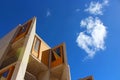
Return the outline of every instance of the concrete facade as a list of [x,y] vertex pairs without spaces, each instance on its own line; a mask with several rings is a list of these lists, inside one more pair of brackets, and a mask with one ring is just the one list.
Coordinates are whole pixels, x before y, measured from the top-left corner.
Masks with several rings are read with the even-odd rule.
[[36,17],[34,17],[22,25],[19,25],[0,40],[0,80],[71,80],[70,75],[70,71],[69,66],[67,62],[67,58],[66,53],[65,44],[63,43],[59,45],[52,48],[43,41],[36,33]]

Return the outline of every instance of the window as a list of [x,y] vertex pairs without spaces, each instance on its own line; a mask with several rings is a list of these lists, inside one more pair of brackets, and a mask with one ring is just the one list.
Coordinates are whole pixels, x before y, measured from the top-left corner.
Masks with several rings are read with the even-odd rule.
[[54,50],[58,56],[62,56],[61,55],[60,47],[59,47]]
[[14,65],[5,70],[1,70],[0,73],[0,80],[11,80],[11,79],[15,66]]
[[55,49],[51,50],[52,55],[51,53],[52,59],[52,61],[55,61],[61,58],[62,57],[61,50],[63,48],[60,47],[56,47],[58,48],[53,48]]
[[31,49],[32,55],[33,55],[38,58],[39,58],[40,50],[41,40],[36,36],[35,35],[34,40],[32,47],[32,51]]
[[54,50],[57,56],[57,57],[62,59],[62,62],[64,62],[64,54],[63,49],[63,45],[59,45],[61,46],[56,47]]
[[23,33],[27,33],[28,29],[29,28],[32,21],[29,21],[29,22],[21,26],[20,30],[19,31],[17,36],[21,35]]
[[23,33],[27,30],[28,24],[24,24],[23,27],[22,25],[17,36]]
[[40,40],[36,39],[35,46],[34,44],[34,49],[37,53],[39,50],[40,44]]
[[63,53],[64,55],[63,48],[64,45],[60,45],[58,46],[57,46],[51,49],[51,62],[50,66],[51,68],[55,67],[64,63],[64,57]]
[[0,80],[7,79],[7,78],[9,71],[8,69],[7,71],[6,71],[0,75]]
[[13,42],[23,37],[27,34],[29,29],[32,22],[32,20],[29,21],[23,25],[19,26],[19,31],[16,32],[18,32],[13,41]]

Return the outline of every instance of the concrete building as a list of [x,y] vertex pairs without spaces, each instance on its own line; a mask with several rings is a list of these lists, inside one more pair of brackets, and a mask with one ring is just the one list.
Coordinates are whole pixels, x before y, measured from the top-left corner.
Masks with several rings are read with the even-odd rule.
[[94,80],[93,76],[88,76],[84,78],[79,79],[82,80]]
[[65,45],[64,43],[54,47],[55,48],[52,48],[45,43],[36,33],[36,17],[34,17],[22,25],[19,25],[0,40],[0,80],[71,80],[70,77],[70,73],[69,66],[67,62],[67,59]]

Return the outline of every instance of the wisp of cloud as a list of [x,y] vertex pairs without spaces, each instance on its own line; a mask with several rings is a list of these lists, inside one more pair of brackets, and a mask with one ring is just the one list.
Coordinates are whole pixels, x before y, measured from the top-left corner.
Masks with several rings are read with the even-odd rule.
[[92,1],[87,9],[84,10],[88,12],[91,14],[96,15],[103,15],[103,8],[108,5],[109,0],[108,2],[108,0],[104,0],[102,3],[98,2],[96,2]]
[[50,16],[51,14],[49,10],[47,10],[46,17]]

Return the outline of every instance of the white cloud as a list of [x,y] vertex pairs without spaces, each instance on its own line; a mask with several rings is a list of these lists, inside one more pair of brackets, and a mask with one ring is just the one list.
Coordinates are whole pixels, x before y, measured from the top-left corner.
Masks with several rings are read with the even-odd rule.
[[95,56],[93,55],[95,55],[97,51],[102,50],[106,49],[105,48],[105,44],[104,40],[106,36],[107,33],[106,28],[98,17],[92,18],[94,17],[89,17],[87,18],[83,20],[82,20],[80,24],[82,28],[86,28],[86,30],[82,32],[80,32],[76,40],[77,43],[79,47],[83,49],[87,52],[89,58],[90,57],[91,58]]
[[94,2],[92,1],[87,9],[84,10],[88,12],[91,14],[98,15],[103,15],[103,9],[106,5],[107,6],[109,1],[108,0],[104,0],[102,3],[98,2]]
[[48,9],[46,15],[47,17],[51,15],[51,13]]

